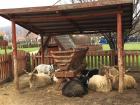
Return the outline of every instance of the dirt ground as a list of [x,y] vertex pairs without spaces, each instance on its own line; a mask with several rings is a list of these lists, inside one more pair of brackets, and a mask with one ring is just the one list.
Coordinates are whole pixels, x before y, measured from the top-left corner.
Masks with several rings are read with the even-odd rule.
[[52,86],[42,88],[34,89],[29,89],[29,86],[27,82],[27,77],[25,76],[21,78],[20,83],[20,91],[19,93],[14,90],[14,87],[12,82],[8,83],[5,84],[0,86],[0,105],[140,105],[140,73],[131,73],[136,79],[138,85],[136,89],[132,89],[126,90],[121,94],[114,90],[108,93],[102,93],[90,91],[89,92],[88,94],[81,98],[79,97],[73,97],[69,98],[64,96],[62,96],[61,91],[57,91],[55,88],[55,85],[50,85]]

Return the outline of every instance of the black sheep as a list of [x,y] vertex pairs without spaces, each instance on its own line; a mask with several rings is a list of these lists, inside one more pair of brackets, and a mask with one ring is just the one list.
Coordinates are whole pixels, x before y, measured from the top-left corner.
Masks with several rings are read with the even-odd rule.
[[77,77],[71,80],[66,82],[62,89],[62,95],[69,97],[81,97],[86,94],[88,93],[88,89],[87,86],[88,88],[87,82],[87,78],[85,77],[79,76],[81,77]]
[[84,70],[82,71],[80,76],[79,77],[75,77],[75,78],[71,80],[66,82],[63,87],[62,90],[62,95],[69,97],[81,97],[86,94],[88,93],[88,82],[89,78],[90,78],[94,75],[98,74],[99,70],[97,69],[93,69],[91,70]]
[[90,78],[94,75],[95,75],[99,74],[99,70],[97,69],[85,69],[87,70],[83,70],[81,73],[81,75],[85,76],[89,79]]

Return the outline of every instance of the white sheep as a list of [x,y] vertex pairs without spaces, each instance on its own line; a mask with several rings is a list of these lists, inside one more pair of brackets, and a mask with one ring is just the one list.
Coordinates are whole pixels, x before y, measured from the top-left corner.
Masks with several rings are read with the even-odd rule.
[[53,82],[51,77],[47,74],[41,73],[36,74],[34,73],[30,73],[29,76],[30,74],[29,81],[30,88],[34,88],[47,86],[48,85],[53,83],[51,82]]
[[[136,88],[137,84],[135,78],[133,76],[125,74],[124,77],[124,89],[135,88]],[[119,83],[119,75],[115,75],[117,76],[113,76],[112,85],[114,89],[118,89]]]
[[[109,73],[110,79],[111,77],[112,85],[113,90],[114,89],[118,89],[119,85],[119,70],[117,68],[108,66],[104,66],[100,73],[101,75],[105,74],[105,71],[108,71]],[[134,77],[130,75],[124,74],[124,89],[135,88],[136,88],[137,84],[135,78]],[[124,73],[129,71],[130,70],[126,70]]]
[[89,80],[88,86],[90,90],[91,89],[99,92],[108,92],[112,90],[112,86],[111,79],[108,73],[107,72],[109,71],[106,71],[106,74],[104,76],[100,75],[93,75]]
[[54,68],[54,66],[53,65],[41,64],[37,66],[33,69],[36,70],[37,70],[38,73],[44,73],[50,75],[51,75],[51,73],[55,71]]
[[109,71],[111,75],[115,76],[115,75],[119,74],[119,73],[118,69],[113,66],[103,66],[102,70],[101,68],[99,72],[100,75],[104,75],[106,70],[108,70]]

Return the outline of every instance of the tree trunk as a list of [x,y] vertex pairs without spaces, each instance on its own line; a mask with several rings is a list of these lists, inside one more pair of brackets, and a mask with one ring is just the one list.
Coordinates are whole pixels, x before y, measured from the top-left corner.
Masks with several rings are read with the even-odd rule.
[[[118,65],[118,57],[116,53],[115,53],[117,50],[117,44],[115,40],[113,40],[113,37],[112,38],[111,33],[109,33],[103,36],[106,38],[106,39],[109,45],[110,49],[114,51],[112,59],[113,62],[112,63],[113,67],[115,65]],[[112,35],[114,36],[116,35]]]

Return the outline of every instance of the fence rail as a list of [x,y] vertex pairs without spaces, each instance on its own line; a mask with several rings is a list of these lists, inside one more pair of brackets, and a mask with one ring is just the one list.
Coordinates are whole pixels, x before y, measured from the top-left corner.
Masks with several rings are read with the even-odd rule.
[[[99,51],[97,52],[93,51],[93,52],[91,51],[87,53],[86,60],[88,67],[89,68],[101,68],[102,65],[108,65],[110,66],[115,65],[115,58],[116,60],[115,56],[117,56],[117,52],[113,51]],[[124,64],[126,69],[130,68],[132,70],[140,70],[140,51],[130,51],[126,50],[123,52]]]
[[130,68],[134,70],[140,70],[140,51],[127,51],[123,54],[125,55],[124,58],[125,66],[126,68]]
[[[37,53],[38,54],[31,54],[31,65],[32,71],[37,65],[41,64],[41,54]],[[44,64],[54,64],[54,61],[51,56],[44,56]]]
[[[104,65],[108,65],[111,66],[117,64],[115,63],[116,61],[115,59],[117,58],[114,56],[117,56],[117,52],[109,50],[110,51],[88,51],[87,56],[86,54],[86,58],[87,68],[101,68],[103,64]],[[140,51],[130,51],[126,50],[123,52],[124,64],[126,69],[130,68],[132,70],[140,70],[139,67],[140,69]],[[32,53],[32,68],[33,68],[38,65],[41,64],[41,55],[39,54],[33,55]],[[45,64],[53,64],[54,62],[52,58],[50,57],[52,56],[45,56]]]

